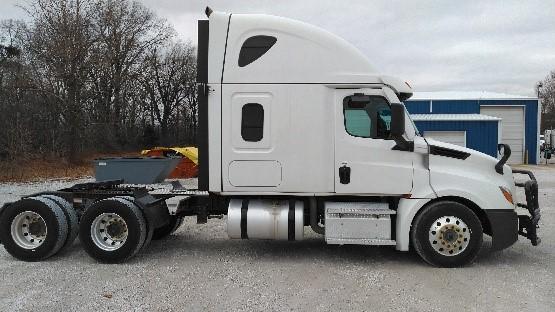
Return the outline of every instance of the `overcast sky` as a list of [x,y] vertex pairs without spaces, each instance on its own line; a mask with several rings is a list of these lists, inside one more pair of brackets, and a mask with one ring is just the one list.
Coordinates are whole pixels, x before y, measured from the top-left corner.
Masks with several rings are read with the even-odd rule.
[[[264,13],[293,18],[319,26],[344,38],[359,48],[380,71],[406,79],[417,91],[436,91],[457,90],[488,91],[522,95],[534,95],[534,84],[555,69],[555,0],[533,1],[524,0],[484,1],[429,1],[285,0],[218,0],[208,1],[186,0],[140,0],[147,6],[169,21],[177,29],[180,39],[196,41],[196,19],[205,18],[203,11],[207,4],[215,10],[238,13]],[[0,19],[25,17],[23,12],[14,6],[26,0],[0,0]]]

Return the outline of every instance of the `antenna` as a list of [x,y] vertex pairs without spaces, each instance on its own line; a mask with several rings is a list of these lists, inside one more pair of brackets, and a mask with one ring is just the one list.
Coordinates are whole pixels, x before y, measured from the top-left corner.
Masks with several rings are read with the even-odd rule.
[[205,10],[205,13],[207,17],[211,17],[210,16],[213,12],[213,10],[209,7],[207,6]]

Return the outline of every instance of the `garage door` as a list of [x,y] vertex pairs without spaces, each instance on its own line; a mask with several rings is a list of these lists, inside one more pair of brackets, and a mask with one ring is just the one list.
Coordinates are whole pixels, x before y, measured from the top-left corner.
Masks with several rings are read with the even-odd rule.
[[466,138],[465,131],[425,131],[424,134],[425,137],[434,139],[440,141],[466,147]]
[[482,114],[501,118],[502,132],[501,142],[509,145],[512,152],[508,162],[510,164],[522,164],[524,159],[524,124],[524,107],[511,107],[507,106],[501,107],[495,107],[481,106],[480,113]]

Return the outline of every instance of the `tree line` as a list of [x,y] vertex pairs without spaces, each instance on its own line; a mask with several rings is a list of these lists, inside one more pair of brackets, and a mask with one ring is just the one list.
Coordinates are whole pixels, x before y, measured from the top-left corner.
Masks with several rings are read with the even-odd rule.
[[541,101],[542,106],[541,113],[541,130],[542,132],[547,129],[555,129],[555,70],[549,73],[545,78],[536,85],[536,91]]
[[37,156],[62,157],[73,162],[88,153],[129,150],[158,145],[177,145],[194,144],[197,126],[196,77],[196,47],[191,43],[177,40],[175,30],[165,21],[137,2],[126,0],[33,0],[23,8],[29,17],[26,21],[8,20],[0,21],[0,159],[8,160]]

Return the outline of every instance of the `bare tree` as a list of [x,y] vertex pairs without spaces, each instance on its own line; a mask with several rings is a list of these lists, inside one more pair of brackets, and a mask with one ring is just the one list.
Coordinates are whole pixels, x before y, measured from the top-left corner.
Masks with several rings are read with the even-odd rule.
[[542,106],[541,127],[542,131],[546,129],[551,129],[555,128],[555,70],[551,71],[549,75],[545,77],[545,79],[537,84],[536,89],[540,98],[541,98]]
[[163,44],[175,34],[163,19],[158,18],[149,10],[137,3],[124,0],[106,0],[98,2],[95,6],[94,31],[96,42],[94,47],[95,63],[90,72],[94,93],[93,114],[94,122],[101,125],[101,131],[111,130],[119,146],[126,143],[127,139],[122,133],[128,112],[127,101],[134,89],[134,82],[142,72],[142,59],[148,50]]
[[178,127],[179,119],[179,112],[184,110],[185,104],[190,104],[192,95],[191,84],[194,80],[196,60],[194,54],[195,48],[189,43],[177,43],[169,48],[166,52],[162,52],[158,49],[152,49],[144,60],[145,70],[141,79],[146,96],[151,122],[159,124],[163,144],[167,144],[170,136],[170,127],[173,122]]
[[20,66],[19,58],[20,54],[20,49],[14,43],[14,31],[15,33],[14,21],[3,21],[0,25],[0,159],[6,159],[10,156],[10,152],[17,148],[15,141],[19,138],[23,139],[14,126],[12,116],[13,112],[17,110],[16,101],[13,101],[14,97],[13,87],[16,83]]
[[75,160],[76,155],[83,147],[79,144],[84,123],[83,107],[86,100],[87,75],[91,66],[91,47],[94,42],[91,33],[91,17],[92,9],[90,1],[70,0],[36,0],[29,10],[29,13],[33,19],[33,24],[27,30],[28,40],[24,48],[30,53],[30,64],[36,72],[36,90],[29,90],[39,92],[52,101],[53,108],[59,115],[59,127],[63,129],[61,149],[70,160]]
[[55,155],[77,161],[82,152],[112,151],[138,148],[147,143],[162,142],[169,145],[193,142],[197,119],[195,72],[195,47],[190,43],[174,43],[175,32],[166,22],[138,3],[130,0],[32,0],[26,8],[30,22],[6,21],[0,23],[0,160],[47,155]]

